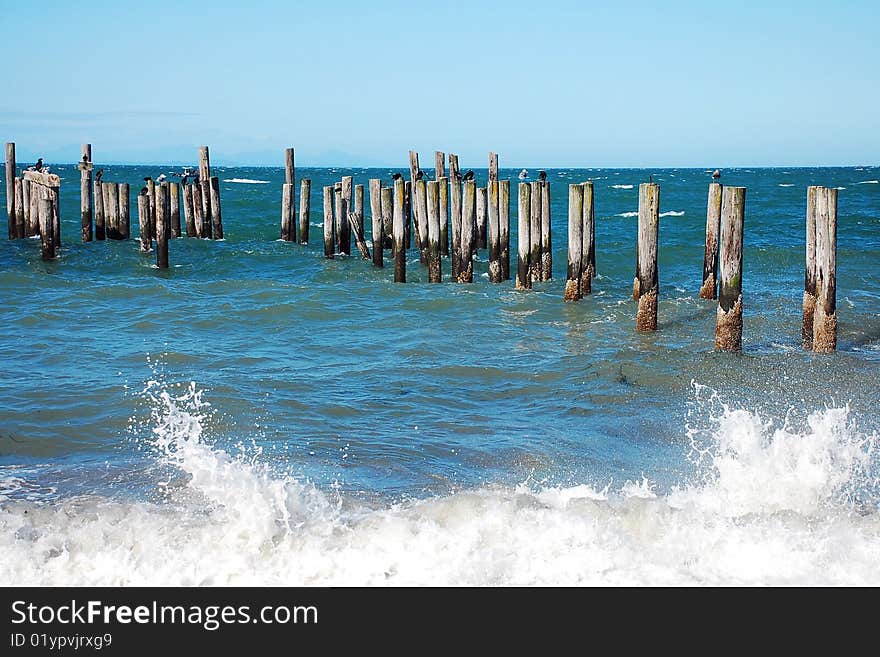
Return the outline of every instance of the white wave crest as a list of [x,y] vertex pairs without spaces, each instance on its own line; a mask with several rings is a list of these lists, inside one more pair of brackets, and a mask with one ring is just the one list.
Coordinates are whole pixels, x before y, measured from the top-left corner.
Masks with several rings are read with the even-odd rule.
[[396,502],[383,507],[345,504],[292,477],[272,476],[259,462],[259,452],[237,457],[209,445],[202,432],[208,409],[194,385],[181,395],[155,390],[150,446],[162,462],[180,472],[183,482],[170,486],[163,504],[87,499],[51,504],[6,501],[0,504],[0,584],[139,584],[168,585],[273,584],[371,585],[398,584],[880,584],[880,520],[876,506],[877,436],[859,434],[845,408],[814,412],[803,431],[778,427],[747,410],[726,408],[702,388],[689,431],[695,457],[703,467],[699,478],[664,495],[646,478],[619,487],[486,488],[423,500]]
[[665,217],[670,216],[676,217],[685,215],[685,211],[667,211],[666,212],[662,212],[658,215],[661,217]]
[[854,184],[880,184],[880,180],[868,180],[864,181],[857,182]]
[[259,180],[243,178],[234,178],[230,179],[224,179],[223,182],[231,183],[248,184],[269,184],[270,181],[263,180]]
[[616,216],[627,218],[637,217],[638,215],[638,211],[629,211],[631,212],[626,212],[620,213]]
[[610,186],[613,189],[633,189],[634,185],[630,184],[615,184]]

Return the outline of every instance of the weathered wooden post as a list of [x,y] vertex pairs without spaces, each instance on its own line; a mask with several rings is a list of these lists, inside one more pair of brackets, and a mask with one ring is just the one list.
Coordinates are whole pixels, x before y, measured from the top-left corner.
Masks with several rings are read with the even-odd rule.
[[346,219],[352,208],[352,194],[353,180],[352,176],[343,176],[341,181],[342,207],[342,213],[340,242],[338,245],[339,252],[347,255],[351,255],[351,230],[350,223]]
[[42,260],[47,261],[51,260],[55,258],[54,231],[52,226],[54,213],[52,196],[44,193],[39,200],[39,215],[41,242],[41,254]]
[[15,236],[20,239],[25,237],[25,217],[23,201],[24,201],[23,182],[21,178],[15,178],[14,184],[15,204],[14,212],[15,216]]
[[292,212],[291,208],[293,201],[293,184],[284,183],[282,187],[282,201],[281,224],[281,239],[284,241],[291,241],[291,228]]
[[458,155],[450,153],[449,156],[449,177],[451,181],[459,180],[460,183],[461,177],[459,169],[459,164]]
[[435,180],[439,182],[440,178],[446,177],[445,153],[440,151],[435,151]]
[[449,189],[448,180],[445,176],[437,179],[438,186],[439,206],[440,228],[440,251],[441,255],[449,255],[449,241],[448,232],[449,220],[448,197]]
[[807,191],[806,222],[806,251],[805,284],[802,307],[802,347],[810,351],[813,347],[813,324],[815,312],[817,290],[816,285],[816,232],[817,206],[820,187],[816,186],[808,186]]
[[384,244],[383,234],[382,187],[380,179],[369,179],[369,191],[371,214],[371,234],[373,250],[372,254],[373,258],[373,265],[376,267],[383,267],[383,252]]
[[592,180],[583,183],[583,212],[582,221],[581,278],[579,296],[592,293],[592,280],[596,275],[595,244],[594,184]]
[[119,194],[118,183],[110,182],[103,185],[106,195],[104,200],[105,204],[105,217],[107,225],[107,235],[110,239],[117,240],[121,239],[120,227],[119,204]]
[[393,182],[393,225],[392,229],[393,239],[394,283],[406,283],[406,256],[405,233],[405,218],[404,205],[406,193],[405,181],[401,177]]
[[[196,237],[198,233],[196,227],[194,213],[194,202],[193,198],[194,192],[194,185],[190,184],[185,184],[183,190],[183,203],[185,228],[187,237]],[[147,202],[149,205],[149,199],[147,196]]]
[[459,283],[473,283],[473,257],[475,250],[475,220],[477,189],[475,180],[467,180],[462,182],[462,209],[461,232],[461,250],[458,279]]
[[[222,220],[221,203],[219,178],[215,176],[210,178],[210,198],[211,214],[213,225],[213,239],[219,240],[224,239],[224,234]],[[295,224],[292,223],[292,231],[295,231]]]
[[837,229],[838,189],[823,187],[817,191],[816,216],[816,293],[815,314],[813,322],[813,350],[818,353],[829,353],[836,350],[837,338],[836,295],[836,253]]
[[426,181],[424,179],[416,181],[414,186],[415,192],[414,196],[415,200],[414,215],[415,220],[416,244],[420,251],[420,262],[424,265],[428,265],[428,250],[429,246],[428,239],[428,208],[426,186]]
[[[130,187],[129,183],[119,183],[118,188],[118,216],[119,214],[118,229],[121,239],[130,239]],[[174,189],[175,183],[171,183],[171,188]],[[179,212],[178,214],[178,229],[179,227]]]
[[9,239],[14,239],[16,234],[15,221],[15,186],[16,170],[15,143],[6,143],[6,166],[5,171],[6,193],[8,224],[8,235]]
[[169,266],[169,226],[170,222],[168,198],[168,186],[166,182],[156,186],[155,214],[154,221],[156,229],[156,240],[157,244],[156,253],[156,261],[158,269],[167,269]]
[[311,180],[308,178],[303,178],[301,182],[299,212],[299,219],[300,223],[299,230],[299,243],[305,245],[309,243],[310,225],[309,219],[310,217],[310,194]]
[[510,180],[498,180],[499,227],[500,243],[500,260],[503,280],[510,280]]
[[393,182],[391,187],[382,187],[380,199],[381,203],[383,249],[386,248],[390,241],[390,248],[394,249],[393,234]]
[[420,171],[419,162],[419,156],[418,152],[410,150],[409,153],[410,177],[409,181],[410,185],[408,202],[410,206],[408,213],[408,222],[415,230],[408,228],[409,233],[407,238],[408,242],[407,248],[411,248],[411,239],[410,234],[415,232],[415,247],[421,250],[423,247],[419,240],[418,221],[417,189],[415,184],[418,173]]
[[722,207],[720,235],[718,306],[716,315],[715,348],[722,351],[742,351],[742,274],[743,252],[743,231],[746,187],[724,187],[722,191]]
[[475,251],[487,248],[487,235],[488,231],[487,227],[488,219],[487,215],[488,201],[488,188],[478,187],[476,197],[476,231],[475,236],[476,240]]
[[633,296],[638,302],[637,321],[637,331],[653,331],[657,329],[658,277],[657,263],[658,249],[659,199],[660,192],[659,185],[655,183],[642,183],[639,188],[638,245],[637,243],[637,269],[634,284]]
[[577,184],[569,184],[568,217],[568,254],[566,283],[564,293],[564,302],[578,301],[582,296],[580,285],[582,262],[583,234],[583,223],[584,186]]
[[93,229],[92,225],[93,217],[92,174],[93,169],[91,144],[81,144],[81,159],[79,166],[81,177],[81,238],[83,242],[88,242],[93,240]]
[[53,174],[47,177],[51,182],[47,190],[52,202],[52,216],[53,244],[55,255],[60,251],[62,242],[61,243],[60,196],[60,179],[57,175]]
[[531,182],[530,197],[530,251],[529,260],[531,280],[534,282],[542,280],[542,220],[541,182]]
[[[342,183],[335,183],[333,189],[333,202],[334,220],[336,248],[337,252],[341,253],[342,246],[341,244],[343,236],[343,221],[339,218],[342,217],[344,200],[342,193]],[[344,222],[347,226],[347,221]]]
[[515,285],[518,290],[531,289],[532,285],[530,270],[531,241],[530,237],[531,227],[531,188],[529,183],[519,183],[518,188],[518,250],[517,273]]
[[[204,206],[202,202],[201,193],[202,187],[197,181],[191,185],[192,189],[193,212],[194,218],[194,225],[197,238],[202,238],[205,234],[206,230],[204,225],[205,219],[203,212]],[[152,218],[155,212],[155,202],[153,197],[153,201],[151,201],[151,231],[153,236],[155,236],[155,226],[152,225]]]
[[335,251],[334,238],[334,216],[335,186],[323,186],[323,226],[324,248],[324,257],[330,259],[334,258]]
[[[155,211],[156,205],[156,182],[151,178],[145,182],[148,192],[148,197],[150,205],[150,217],[149,226],[151,233],[151,239],[156,239]],[[200,193],[197,198],[201,199]],[[198,236],[202,236],[200,232]],[[201,201],[200,203],[200,209],[201,207]],[[196,224],[200,226],[202,224]]]
[[452,233],[451,264],[451,280],[458,281],[459,274],[461,269],[461,263],[462,251],[461,247],[462,225],[462,185],[460,176],[455,175],[452,169],[453,155],[450,153],[450,161],[451,227]]
[[106,229],[104,211],[104,197],[103,182],[99,181],[94,181],[94,188],[95,222],[95,239],[99,241],[105,240],[106,236]]
[[437,181],[430,181],[426,184],[428,224],[428,283],[440,283],[442,279],[440,244],[439,190]]
[[169,185],[169,193],[171,213],[170,217],[171,225],[171,238],[181,238],[181,233],[180,191],[180,184],[177,182],[171,182]]
[[31,190],[31,182],[23,178],[22,184],[23,202],[25,217],[25,236],[30,237],[36,234],[39,227],[37,218],[36,223],[36,227],[34,227],[34,221],[33,216],[39,212],[32,209]]
[[364,229],[358,214],[353,211],[348,213],[348,219],[354,234],[355,242],[358,249],[361,254],[363,259],[367,260],[371,260],[371,255],[364,236]]
[[414,193],[412,183],[411,181],[405,181],[405,197],[404,201],[405,223],[405,236],[406,248],[408,249],[412,248],[413,218],[413,209]]
[[204,182],[209,180],[211,176],[210,169],[209,150],[208,146],[199,146],[199,181]]
[[721,216],[722,194],[722,184],[713,181],[709,186],[707,208],[707,215],[703,275],[703,280],[699,296],[705,299],[716,299],[718,256],[718,244]]
[[213,222],[211,200],[211,181],[208,177],[207,179],[201,179],[199,183],[203,222],[203,233],[200,237],[207,239],[213,239]]
[[488,182],[487,199],[488,197],[488,232],[489,280],[493,283],[499,283],[503,281],[503,275],[500,257],[499,191],[499,185],[497,180]]
[[358,218],[359,226],[360,226],[358,236],[362,242],[366,243],[365,234],[364,190],[364,186],[361,184],[354,185],[354,212]]
[[498,156],[495,152],[490,152],[489,155],[488,178],[489,182],[494,182],[498,181]]
[[[139,226],[140,248],[141,252],[149,252],[152,247],[152,243],[150,227],[150,202],[147,194],[139,194],[137,198],[138,200],[138,218]],[[184,189],[184,195],[187,195],[188,184]]]
[[30,219],[29,232],[30,236],[36,236],[40,235],[40,200],[42,197],[42,191],[40,186],[29,181],[25,175],[25,182],[29,190]]
[[552,280],[552,246],[550,182],[545,180],[540,182],[541,200],[541,280],[546,281]]

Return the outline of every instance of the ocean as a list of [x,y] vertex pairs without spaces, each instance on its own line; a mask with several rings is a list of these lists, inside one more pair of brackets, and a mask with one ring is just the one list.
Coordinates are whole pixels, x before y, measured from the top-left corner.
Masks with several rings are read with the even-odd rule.
[[[279,241],[282,168],[213,167],[221,182],[225,241],[172,239],[167,272],[138,250],[135,202],[131,241],[79,242],[79,173],[70,165],[60,165],[63,248],[57,261],[41,262],[38,239],[1,241],[0,258],[0,584],[193,585],[880,584],[880,267],[880,167],[724,169],[722,183],[747,187],[743,278],[744,324],[742,354],[714,353],[715,303],[699,299],[709,172],[705,169],[547,169],[551,181],[554,279],[524,291],[487,281],[487,253],[480,250],[472,285],[449,283],[449,260],[443,260],[444,284],[431,285],[414,249],[407,253],[407,284],[395,284],[388,253],[384,270],[353,256],[323,258],[321,188],[347,174],[366,186],[372,176],[388,182],[394,169],[299,168],[296,176],[312,178],[310,243],[306,246]],[[839,187],[838,272],[838,352],[818,356],[800,349],[806,186]],[[637,334],[633,299],[638,185],[650,176],[661,185],[659,331]],[[590,297],[564,304],[568,185],[588,179],[595,181],[597,277]],[[158,176],[162,166],[104,166],[104,180],[131,183],[134,196],[144,175]],[[516,197],[511,193],[511,252],[516,253]],[[518,168],[499,172],[516,184]]]

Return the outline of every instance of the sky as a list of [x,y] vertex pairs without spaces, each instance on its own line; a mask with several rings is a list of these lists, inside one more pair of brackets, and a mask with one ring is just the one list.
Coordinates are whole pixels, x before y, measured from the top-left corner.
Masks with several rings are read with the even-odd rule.
[[880,3],[875,0],[828,2],[746,1],[518,2],[321,1],[103,2],[0,0],[0,140],[16,142],[19,163],[42,155],[49,163],[78,161],[80,143],[92,143],[95,162],[190,163],[202,143],[211,146],[212,163],[283,166],[285,146],[295,147],[297,166],[407,166],[410,148],[431,162],[433,150],[458,153],[462,167],[485,167],[488,150],[499,152],[501,167],[663,167],[873,165],[880,163]]

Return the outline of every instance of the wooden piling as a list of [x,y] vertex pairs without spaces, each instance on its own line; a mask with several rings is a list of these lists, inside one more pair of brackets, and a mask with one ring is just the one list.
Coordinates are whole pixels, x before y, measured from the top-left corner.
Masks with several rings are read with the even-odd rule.
[[406,182],[401,178],[394,181],[392,206],[393,214],[393,223],[392,227],[393,239],[394,283],[406,283],[406,255],[405,232],[405,212],[404,208],[406,195]]
[[808,186],[807,191],[806,220],[806,246],[805,281],[802,308],[802,348],[809,350],[813,349],[813,325],[816,302],[816,231],[817,205],[820,186]]
[[303,178],[301,182],[299,210],[299,243],[305,245],[309,243],[310,225],[310,196],[311,180],[308,178]]
[[[148,191],[148,197],[150,205],[150,215],[149,228],[151,232],[151,239],[156,239],[156,227],[154,222],[156,202],[156,183],[152,178],[144,183]],[[201,203],[199,200],[199,211],[201,214]],[[199,191],[198,199],[201,199],[201,194]],[[199,232],[199,236],[201,236],[201,232]],[[200,226],[202,224],[196,224]]]
[[211,196],[211,178],[206,178],[199,181],[203,223],[203,233],[200,237],[208,239],[213,238],[213,222]]
[[461,247],[462,227],[462,184],[459,176],[455,175],[451,168],[454,155],[450,154],[450,168],[451,222],[452,241],[451,252],[451,277],[453,281],[458,281],[459,273],[461,269],[461,263],[462,251]]
[[[206,232],[205,225],[205,218],[203,213],[204,207],[202,200],[202,187],[197,181],[191,185],[192,189],[192,197],[195,237],[199,238],[203,238]],[[155,196],[151,202],[151,223],[150,227],[152,236],[155,237],[155,226],[153,225],[152,218],[155,213]]]
[[106,236],[106,229],[104,211],[104,200],[103,183],[100,181],[94,181],[94,197],[93,195],[95,210],[95,239],[99,241],[105,240]]
[[498,181],[490,181],[488,184],[487,194],[488,210],[488,235],[489,281],[493,283],[499,283],[503,281],[503,275],[500,257],[500,234],[499,211],[499,188]]
[[[126,240],[130,238],[130,187],[129,183],[119,183],[118,188],[118,231],[120,235],[120,239]],[[170,183],[171,190],[175,187],[176,183]],[[179,210],[178,212],[178,230],[179,228]]]
[[199,182],[205,182],[209,180],[211,176],[210,169],[209,150],[208,146],[199,146]]
[[168,183],[163,183],[156,186],[155,214],[154,219],[156,234],[156,264],[159,269],[167,269],[169,266],[169,234],[170,216],[168,200]]
[[181,230],[180,192],[180,183],[172,181],[169,185],[169,193],[171,216],[170,214],[171,228],[171,238],[180,238],[182,233]]
[[285,184],[295,185],[295,165],[294,148],[285,148]]
[[286,241],[291,241],[291,230],[292,212],[291,208],[293,200],[293,185],[288,183],[282,184],[282,200],[281,223],[281,240]]
[[[152,247],[152,243],[150,227],[150,202],[148,196],[140,193],[137,198],[138,202],[138,220],[139,226],[140,248],[141,252],[149,252]],[[190,185],[184,186],[184,196],[191,195]]]
[[37,234],[39,229],[38,218],[35,221],[34,217],[38,214],[38,210],[34,210],[33,202],[31,196],[31,182],[23,178],[22,184],[23,202],[25,217],[25,237],[30,237]]
[[564,302],[578,301],[582,296],[580,283],[582,270],[583,228],[583,223],[584,186],[577,184],[569,184],[568,215],[568,254],[566,283],[564,293]]
[[60,181],[56,175],[57,186],[49,187],[47,191],[52,201],[52,217],[53,245],[54,255],[57,255],[61,248],[61,222],[60,217],[61,213],[60,204]]
[[26,230],[25,225],[24,199],[23,186],[23,182],[22,178],[15,178],[14,185],[14,192],[15,196],[14,200],[15,228],[15,237],[19,239],[24,238]]
[[429,181],[426,185],[426,192],[428,223],[428,283],[440,283],[442,279],[440,247],[440,229],[439,196],[438,181]]
[[460,176],[458,155],[450,153],[448,157],[449,161],[449,177],[451,181],[458,180],[460,183],[461,176]]
[[838,189],[823,187],[817,191],[816,216],[816,294],[815,313],[813,323],[813,350],[818,353],[829,353],[836,350],[837,340],[836,296],[836,253],[837,229]]
[[530,249],[529,262],[531,279],[533,282],[542,280],[542,213],[541,190],[541,183],[537,181],[531,183],[530,196]]
[[550,185],[549,181],[540,182],[541,204],[541,280],[546,281],[552,280],[552,258],[551,213]]
[[499,226],[500,246],[500,260],[503,280],[510,280],[510,180],[498,180],[498,186]]
[[435,180],[438,181],[442,178],[446,177],[445,153],[440,151],[435,151]]
[[594,185],[592,180],[583,183],[583,208],[581,233],[582,237],[581,260],[581,273],[579,298],[592,292],[592,281],[596,274],[595,249],[595,225],[594,202]]
[[639,188],[638,240],[637,245],[637,266],[633,296],[638,302],[638,307],[636,323],[638,332],[653,331],[657,329],[658,277],[657,263],[658,247],[659,206],[660,187],[655,183],[642,183]]
[[488,170],[489,182],[494,182],[498,181],[498,155],[493,152],[489,152],[489,163]]
[[475,234],[476,240],[475,250],[483,249],[487,249],[488,218],[487,214],[488,198],[488,188],[480,187],[477,188],[476,203],[476,230]]
[[429,231],[428,224],[428,208],[426,186],[426,181],[424,179],[415,181],[414,192],[415,205],[414,210],[415,230],[417,238],[416,246],[420,249],[420,262],[424,265],[428,264]]
[[90,144],[81,144],[81,160],[79,165],[81,174],[81,236],[82,242],[90,242],[93,238],[93,197],[92,176],[93,178],[92,150]]
[[[224,233],[222,219],[220,191],[219,178],[215,176],[210,178],[210,196],[211,214],[213,226],[213,232],[212,233],[213,239],[220,240],[224,239]],[[295,224],[292,223],[292,231],[295,231]]]
[[448,179],[444,177],[437,178],[438,188],[439,206],[440,228],[440,250],[441,256],[449,256],[449,238],[448,234],[449,219],[448,198],[449,190]]
[[342,185],[341,189],[342,197],[342,228],[338,248],[339,252],[347,255],[351,255],[351,229],[350,224],[346,219],[352,207],[352,196],[353,178],[350,176],[343,176],[341,180]]
[[114,240],[121,240],[119,206],[119,191],[117,183],[109,182],[103,186],[106,193],[104,201],[105,215],[105,219],[107,226],[107,237]]
[[53,205],[53,200],[49,194],[43,194],[39,200],[39,217],[41,241],[41,256],[44,261],[48,261],[55,258],[54,232],[52,225],[54,212]]
[[383,248],[394,248],[393,235],[393,184],[392,187],[382,187],[380,199],[381,204]]
[[6,165],[5,172],[6,192],[8,227],[8,235],[9,239],[14,239],[16,234],[15,201],[15,182],[16,174],[15,143],[6,143]]
[[713,181],[709,186],[707,206],[706,235],[705,242],[703,280],[699,296],[705,299],[717,299],[717,290],[718,244],[720,228],[722,197],[722,184]]
[[343,204],[342,187],[341,183],[336,183],[333,188],[334,232],[337,252],[341,253],[341,245],[343,234],[342,224],[348,221],[343,222],[341,218],[343,215]]
[[335,191],[334,186],[323,186],[323,227],[324,249],[324,257],[330,259],[334,258],[335,251],[334,238],[334,213]]
[[462,181],[462,210],[460,247],[461,251],[458,276],[458,283],[473,283],[473,257],[475,250],[475,221],[477,190],[475,180]]
[[361,223],[361,219],[356,212],[353,211],[348,213],[348,218],[354,237],[356,245],[363,259],[367,260],[371,260],[371,255],[364,236],[364,229]]
[[716,316],[715,343],[716,350],[727,351],[742,351],[742,301],[743,228],[746,192],[745,187],[724,187],[722,191],[722,208],[720,232],[718,304]]
[[[185,184],[183,190],[183,203],[185,230],[187,237],[196,237],[197,235],[194,213],[194,203],[193,199],[194,189],[194,184]],[[146,196],[148,205],[149,205],[149,198]]]
[[357,215],[360,228],[359,229],[359,237],[362,242],[366,243],[365,232],[364,194],[364,187],[361,183],[354,186],[354,213]]
[[382,187],[380,179],[369,179],[369,191],[371,214],[371,234],[373,250],[372,254],[373,258],[373,265],[376,267],[383,267],[384,231],[382,205]]
[[412,248],[413,218],[413,191],[411,181],[405,181],[405,196],[404,201],[405,223],[405,240],[406,248],[408,249]]
[[518,250],[517,273],[515,285],[517,290],[531,289],[532,285],[530,272],[531,236],[531,188],[529,183],[519,183],[518,188]]

